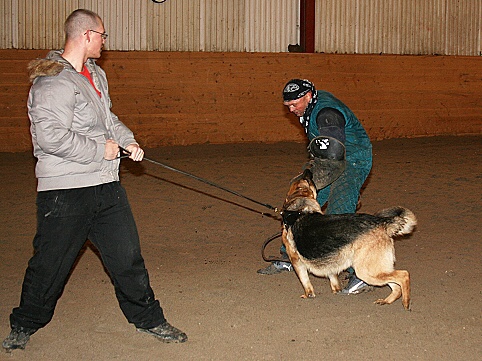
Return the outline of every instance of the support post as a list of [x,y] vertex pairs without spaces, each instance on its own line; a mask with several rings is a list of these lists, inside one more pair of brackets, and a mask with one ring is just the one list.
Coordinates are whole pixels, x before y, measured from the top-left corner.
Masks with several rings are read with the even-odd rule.
[[310,53],[315,53],[315,0],[300,0],[300,44],[303,52]]

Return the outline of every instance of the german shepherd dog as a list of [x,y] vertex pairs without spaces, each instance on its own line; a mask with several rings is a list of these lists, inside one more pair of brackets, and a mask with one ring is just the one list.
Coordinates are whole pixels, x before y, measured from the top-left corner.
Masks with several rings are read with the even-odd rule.
[[389,285],[392,291],[387,298],[375,300],[376,305],[390,304],[402,296],[403,308],[410,310],[410,279],[408,270],[394,270],[395,254],[393,237],[410,234],[416,225],[415,215],[408,209],[401,207],[394,207],[382,210],[374,215],[358,213],[354,214],[324,215],[316,199],[316,189],[312,179],[312,172],[308,169],[292,180],[287,196],[281,211],[283,221],[282,240],[290,260],[304,289],[303,298],[315,298],[314,289],[309,278],[309,273],[319,277],[328,277],[333,294],[339,292],[342,288],[338,277],[339,273],[352,266],[358,278],[370,285],[378,286]]

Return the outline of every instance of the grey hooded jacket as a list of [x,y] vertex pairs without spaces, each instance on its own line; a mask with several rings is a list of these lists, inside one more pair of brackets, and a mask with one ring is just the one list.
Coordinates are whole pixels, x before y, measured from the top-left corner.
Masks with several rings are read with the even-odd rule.
[[86,77],[78,73],[61,55],[62,51],[51,51],[46,58],[32,61],[29,65],[29,73],[32,84],[28,99],[28,113],[31,124],[30,128],[34,155],[37,159],[35,174],[38,180],[37,191],[87,187],[119,180],[119,159],[109,161],[104,159],[105,139],[114,139],[122,148],[136,142],[132,133],[110,110],[111,105],[105,72],[90,58],[85,65],[90,72],[94,83],[103,96],[99,96]]

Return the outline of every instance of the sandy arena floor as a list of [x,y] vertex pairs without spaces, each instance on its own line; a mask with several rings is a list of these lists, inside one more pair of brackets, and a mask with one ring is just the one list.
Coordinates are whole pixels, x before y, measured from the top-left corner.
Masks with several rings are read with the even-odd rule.
[[[265,277],[255,272],[266,265],[260,252],[263,241],[280,230],[278,217],[266,208],[190,178],[144,161],[141,165],[123,159],[121,175],[137,220],[144,255],[154,289],[170,322],[188,333],[189,341],[184,344],[164,344],[147,335],[136,332],[134,326],[127,323],[117,304],[111,283],[95,250],[89,243],[80,256],[59,302],[52,322],[32,336],[26,350],[0,354],[0,360],[309,360],[482,360],[481,295],[482,177],[481,136],[384,140],[374,142],[374,167],[362,196],[362,212],[371,213],[388,206],[401,205],[411,209],[418,217],[419,225],[413,236],[396,241],[397,268],[410,270],[412,280],[412,312],[404,312],[400,300],[389,306],[377,306],[372,302],[389,294],[387,286],[356,296],[331,295],[328,280],[311,277],[318,297],[310,300],[301,299],[302,288],[294,272]],[[300,171],[306,156],[304,144],[277,144],[211,145],[146,149],[146,156],[206,179],[265,203],[281,206],[291,178]],[[18,304],[24,271],[32,252],[32,239],[35,232],[35,194],[34,160],[30,153],[0,153],[0,275],[0,334],[3,339],[9,332],[9,312]],[[267,249],[275,257],[281,241],[275,240]]]

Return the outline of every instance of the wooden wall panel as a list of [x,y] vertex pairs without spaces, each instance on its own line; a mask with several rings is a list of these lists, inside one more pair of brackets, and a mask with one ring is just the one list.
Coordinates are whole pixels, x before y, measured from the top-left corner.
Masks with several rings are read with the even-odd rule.
[[[332,92],[354,110],[373,139],[443,135],[482,134],[482,59],[478,57],[307,54],[287,53],[217,53],[183,52],[109,52],[105,52],[100,62],[108,74],[115,113],[135,132],[140,143],[145,147],[215,143],[304,141],[304,136],[296,118],[282,106],[281,91],[287,80],[294,77],[309,78],[319,88]],[[0,55],[0,140],[3,151],[22,151],[30,149],[28,122],[25,105],[29,86],[26,71],[28,60],[45,55],[46,51],[2,50]]]

